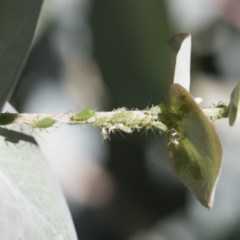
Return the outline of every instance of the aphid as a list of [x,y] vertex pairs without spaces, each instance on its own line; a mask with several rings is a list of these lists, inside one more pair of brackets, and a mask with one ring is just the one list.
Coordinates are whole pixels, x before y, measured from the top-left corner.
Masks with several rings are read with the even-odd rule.
[[51,118],[47,117],[45,118],[44,118],[40,120],[36,120],[32,125],[33,128],[36,128],[43,129],[52,127],[56,122],[57,121]]

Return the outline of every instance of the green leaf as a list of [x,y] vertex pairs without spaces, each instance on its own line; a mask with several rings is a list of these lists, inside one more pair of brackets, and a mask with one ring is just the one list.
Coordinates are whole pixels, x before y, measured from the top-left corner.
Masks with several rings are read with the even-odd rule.
[[211,208],[213,204],[215,189],[221,166],[222,152],[221,144],[218,136],[213,126],[192,97],[190,95],[180,84],[173,84],[170,89],[170,93],[168,118],[170,129],[167,135],[168,146],[170,157],[170,163],[175,173],[180,179],[189,189],[193,193],[204,207]]
[[30,47],[32,40],[38,17],[42,2],[42,0],[10,0],[4,1],[0,1],[0,108],[1,108],[10,95],[14,88],[17,82],[18,77],[26,59],[29,47]]
[[229,120],[229,125],[232,126],[233,126],[238,119],[239,118],[240,106],[240,80],[237,85],[233,90],[231,94],[229,106],[229,116],[228,114]]
[[65,200],[56,180],[44,159],[38,146],[30,134],[31,129],[15,126],[11,125],[11,129],[5,127],[0,129],[0,223],[0,239],[7,239],[41,240],[46,239],[56,240],[60,239],[69,240],[75,240],[77,239],[72,220]]
[[0,125],[7,125],[12,123],[15,119],[17,117],[16,114],[9,113],[5,112],[7,113],[1,113],[0,118]]

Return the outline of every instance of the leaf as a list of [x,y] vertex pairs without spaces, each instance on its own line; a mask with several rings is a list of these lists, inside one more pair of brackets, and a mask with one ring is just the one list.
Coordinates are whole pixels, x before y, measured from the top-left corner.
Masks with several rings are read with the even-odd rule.
[[188,91],[190,90],[190,68],[191,48],[191,35],[188,33],[181,33],[171,37],[168,43],[174,54],[174,60],[176,59],[175,65],[174,76],[174,83],[177,83],[181,85]]
[[[62,239],[67,240],[77,240],[76,235],[67,205],[60,189],[47,164],[44,159],[38,146],[29,133],[28,129],[22,129],[22,126],[14,129],[2,128],[0,130],[0,221],[0,238],[15,240],[19,239],[30,240],[41,240],[45,239],[58,240]],[[14,110],[6,109],[11,112]]]
[[238,119],[239,118],[240,106],[240,80],[237,85],[233,90],[231,94],[229,106],[229,125],[232,126],[233,126]]
[[169,110],[168,114],[170,129],[167,135],[168,147],[170,155],[170,163],[175,173],[196,197],[202,205],[210,209],[213,204],[215,191],[215,187],[217,182],[221,166],[222,152],[221,144],[218,136],[213,126],[192,97],[190,95],[180,84],[173,84],[170,89]]
[[42,0],[8,0],[6,1],[0,1],[0,110],[8,98],[13,90],[16,84],[21,70],[23,66],[27,56],[28,50],[32,41],[33,36],[37,21],[42,2]]
[[15,119],[17,116],[14,114],[6,112],[7,113],[1,113],[0,120],[0,125],[7,125],[13,123]]

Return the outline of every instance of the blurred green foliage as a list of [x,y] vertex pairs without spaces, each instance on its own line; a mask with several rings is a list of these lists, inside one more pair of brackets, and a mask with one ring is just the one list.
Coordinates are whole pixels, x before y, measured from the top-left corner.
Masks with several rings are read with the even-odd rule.
[[31,44],[37,21],[42,2],[42,0],[33,1],[29,0],[18,1],[12,0],[7,1],[0,1],[0,74],[0,107],[2,107],[5,102],[8,98],[12,92],[17,82],[19,75],[19,73],[25,62],[26,57]]
[[124,106],[130,108],[143,108],[147,105],[158,104],[160,100],[164,98],[171,82],[170,78],[169,55],[169,51],[166,44],[171,30],[166,13],[166,9],[164,1],[152,0],[153,1],[135,0],[124,0],[120,1],[104,0],[100,1],[96,0],[93,3],[92,17],[91,21],[93,29],[94,47],[94,52],[107,85],[110,94],[113,107]]

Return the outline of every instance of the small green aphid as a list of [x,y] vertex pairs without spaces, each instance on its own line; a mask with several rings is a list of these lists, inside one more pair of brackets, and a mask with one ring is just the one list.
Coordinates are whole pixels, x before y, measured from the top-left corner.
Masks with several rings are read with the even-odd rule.
[[42,129],[45,128],[49,128],[53,126],[56,122],[56,120],[46,117],[48,118],[44,118],[40,120],[35,121],[32,125],[33,128],[38,128]]
[[71,117],[71,120],[78,121],[85,121],[94,116],[96,112],[94,109],[86,109],[82,111],[77,113]]
[[128,111],[124,111],[126,112],[119,112],[115,113],[112,119],[113,124],[114,123],[117,123],[125,121],[127,121],[132,118],[133,115],[132,112]]
[[169,127],[174,129],[167,134],[167,143],[170,156],[170,163],[174,171],[180,179],[186,186],[196,197],[202,205],[210,209],[212,206],[214,198],[215,188],[218,178],[221,166],[222,156],[222,147],[218,136],[213,126],[192,97],[180,84],[172,84],[170,91],[168,111],[168,116],[170,125],[174,125]]
[[108,121],[108,118],[104,117],[103,117],[96,119],[96,121],[94,123],[95,126],[103,126],[107,125]]

